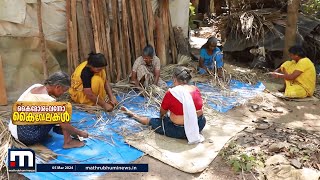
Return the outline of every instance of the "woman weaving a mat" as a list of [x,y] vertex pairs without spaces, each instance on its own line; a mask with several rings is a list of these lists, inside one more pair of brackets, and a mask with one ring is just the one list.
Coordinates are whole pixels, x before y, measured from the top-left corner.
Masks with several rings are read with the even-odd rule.
[[[105,67],[107,66],[106,60],[104,55],[100,53],[95,54],[90,52],[88,60],[81,63],[75,70],[71,78],[71,87],[69,90],[70,95],[72,100],[75,102],[88,105],[99,105],[107,111],[112,111],[114,107],[118,103],[114,95],[113,95],[111,87],[106,77]],[[110,99],[106,100],[107,96]]]
[[192,144],[202,142],[204,139],[200,133],[206,124],[206,120],[204,116],[202,111],[203,103],[201,95],[199,89],[195,86],[188,84],[191,79],[191,71],[184,67],[175,67],[173,71],[173,79],[174,87],[168,90],[165,95],[162,102],[160,110],[160,118],[152,118],[142,117],[130,111],[124,107],[120,108],[128,115],[132,117],[142,124],[151,126],[157,133],[170,137],[182,139],[187,139],[189,144]]
[[[44,85],[39,84],[35,84],[30,87],[21,95],[17,101],[45,102],[53,102],[56,100],[52,96],[58,97],[67,91],[70,85],[70,78],[68,74],[61,72],[56,72],[50,76],[46,81],[45,79]],[[30,145],[34,144],[39,143],[48,138],[48,134],[51,129],[55,127],[55,124],[43,125],[14,125],[10,120],[9,129],[13,137],[17,139],[26,145]],[[86,138],[88,137],[88,133],[77,129],[68,123],[59,123],[64,137],[64,141],[63,148],[67,149],[71,148],[75,148],[84,146],[84,142],[79,141],[72,138],[71,136],[78,136]]]
[[316,72],[315,67],[311,60],[307,57],[301,46],[292,46],[289,50],[289,55],[292,60],[291,61],[287,61],[282,64],[280,68],[276,69],[275,71],[271,73],[275,78],[280,78],[284,79],[285,83],[285,87],[278,91],[284,92],[284,96],[290,98],[300,98],[311,97],[315,91],[316,81]]
[[161,67],[160,63],[160,59],[155,55],[154,54],[154,50],[152,46],[151,45],[147,45],[143,50],[143,54],[135,60],[133,67],[132,66],[132,71],[130,75],[130,82],[136,86],[136,87],[140,87],[140,83],[142,86],[147,87],[152,84],[154,84],[162,88],[166,88],[166,84],[160,77],[160,67]]
[[216,69],[217,73],[219,77],[222,77],[222,68],[224,64],[223,61],[223,56],[221,51],[217,46],[217,39],[214,37],[210,37],[205,44],[201,47],[200,54],[199,64],[198,71],[199,74],[202,74],[211,73],[209,72]]

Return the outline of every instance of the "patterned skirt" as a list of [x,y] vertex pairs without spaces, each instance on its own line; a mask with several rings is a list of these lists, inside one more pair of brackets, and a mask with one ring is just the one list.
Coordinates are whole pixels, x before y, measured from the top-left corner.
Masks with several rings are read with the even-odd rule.
[[48,135],[49,131],[56,125],[18,125],[17,128],[17,132],[19,141],[20,141],[26,145],[30,145],[42,142],[44,140],[48,137]]

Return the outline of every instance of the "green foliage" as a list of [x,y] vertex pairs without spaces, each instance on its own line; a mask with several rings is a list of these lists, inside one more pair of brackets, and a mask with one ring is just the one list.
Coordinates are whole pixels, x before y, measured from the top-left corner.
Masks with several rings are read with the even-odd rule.
[[238,172],[241,171],[247,172],[251,171],[254,167],[264,167],[264,162],[266,158],[264,154],[262,153],[252,155],[248,155],[244,153],[243,154],[243,149],[233,141],[232,141],[228,143],[228,146],[221,150],[219,153],[222,157],[224,159],[228,162],[234,171]]
[[189,4],[189,26],[191,29],[195,29],[196,27],[195,21],[197,20],[194,20],[195,14],[196,16],[196,11],[194,10],[196,10],[194,6],[193,6],[191,2]]
[[[303,13],[310,15],[315,15],[316,13],[320,11],[320,0],[307,0],[306,2],[301,4],[301,9]],[[319,18],[320,18],[320,17],[316,17]]]
[[236,172],[242,171],[247,172],[247,171],[251,171],[253,167],[256,163],[256,158],[253,156],[252,156],[245,154],[240,154],[242,155],[237,155],[230,159],[229,162],[229,163]]

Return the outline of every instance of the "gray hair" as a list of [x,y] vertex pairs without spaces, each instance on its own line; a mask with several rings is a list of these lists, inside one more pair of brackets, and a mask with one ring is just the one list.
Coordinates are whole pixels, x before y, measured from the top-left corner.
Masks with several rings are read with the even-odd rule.
[[176,78],[178,82],[182,83],[187,84],[189,83],[192,77],[191,74],[191,70],[185,67],[181,66],[178,66],[173,69],[173,77]]
[[152,57],[154,56],[154,50],[152,46],[151,45],[147,45],[143,50],[143,56],[147,56]]
[[55,86],[58,85],[66,87],[70,87],[71,81],[70,82],[70,77],[67,73],[60,71],[61,72],[56,72],[48,77],[44,82],[44,86],[45,85]]
[[215,44],[216,46],[218,42],[217,37],[216,39],[213,35],[212,37],[210,37],[207,41],[201,48],[201,49],[204,48],[209,48],[210,43],[211,44]]

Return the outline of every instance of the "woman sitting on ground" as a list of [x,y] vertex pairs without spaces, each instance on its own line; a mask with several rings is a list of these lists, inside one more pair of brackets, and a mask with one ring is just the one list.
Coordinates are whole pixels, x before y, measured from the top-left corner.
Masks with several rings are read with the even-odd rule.
[[280,91],[284,92],[284,96],[290,98],[300,98],[311,97],[315,91],[316,81],[316,72],[315,67],[313,63],[310,59],[306,57],[306,53],[303,50],[301,46],[292,46],[289,50],[289,55],[292,60],[284,62],[281,67],[277,69],[272,73],[275,78],[280,78],[284,79],[285,87]]
[[198,69],[198,73],[201,74],[205,74],[216,69],[217,73],[218,76],[220,77],[224,76],[223,75],[222,69],[224,64],[223,60],[223,56],[221,51],[217,46],[217,39],[214,37],[210,37],[205,44],[201,47],[200,54],[199,64]]
[[162,102],[160,110],[160,118],[152,118],[142,117],[130,111],[124,107],[120,108],[127,114],[135,119],[139,122],[145,125],[149,125],[158,133],[170,137],[182,139],[188,139],[189,144],[198,143],[203,141],[204,139],[200,133],[206,124],[206,120],[204,116],[202,111],[203,103],[201,95],[199,89],[195,86],[188,84],[191,79],[191,71],[184,67],[175,67],[173,73],[173,79],[174,87],[168,90],[165,95]]
[[[46,102],[53,102],[56,100],[52,96],[59,97],[63,94],[69,89],[70,85],[70,78],[68,74],[62,72],[58,72],[53,74],[46,80],[45,79],[44,85],[39,84],[35,84],[30,87],[21,95],[17,101]],[[10,120],[9,129],[13,137],[26,145],[30,145],[42,142],[47,138],[50,130],[56,126],[54,124],[42,125],[14,125]],[[64,122],[59,124],[62,130],[64,137],[64,143],[63,148],[67,149],[71,148],[75,148],[84,146],[84,142],[79,141],[72,138],[71,136],[78,136],[86,138],[88,137],[88,133],[77,129],[68,123]]]

